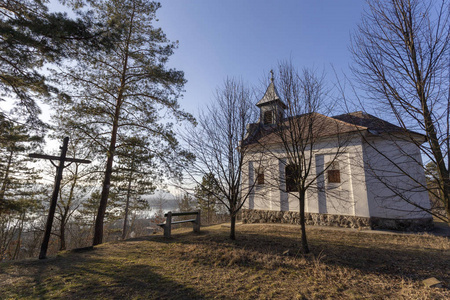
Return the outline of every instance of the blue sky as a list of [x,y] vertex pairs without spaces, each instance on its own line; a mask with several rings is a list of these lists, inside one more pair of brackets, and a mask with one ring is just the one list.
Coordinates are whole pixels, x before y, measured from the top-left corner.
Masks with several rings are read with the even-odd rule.
[[158,23],[171,41],[179,40],[179,47],[171,58],[169,65],[185,72],[185,77],[188,81],[185,87],[186,92],[180,103],[185,110],[195,114],[199,108],[212,101],[215,89],[222,84],[226,76],[241,78],[245,83],[258,85],[268,76],[271,68],[275,68],[278,61],[291,59],[297,68],[310,67],[326,71],[329,84],[336,80],[330,64],[339,72],[349,73],[348,67],[351,62],[351,57],[348,49],[350,44],[350,35],[356,28],[366,3],[362,0],[296,0],[283,1],[253,0],[198,0],[194,1],[178,0],[161,1],[162,8],[157,12]]
[[[182,108],[196,116],[199,109],[214,101],[214,92],[228,76],[240,79],[252,86],[262,87],[261,82],[267,82],[271,68],[275,69],[278,62],[289,59],[300,69],[304,67],[315,68],[320,72],[324,69],[327,74],[327,81],[331,87],[336,80],[331,65],[337,72],[351,75],[348,67],[352,60],[349,50],[351,33],[356,29],[364,9],[367,5],[365,0],[286,0],[280,1],[262,0],[161,0],[162,7],[157,11],[158,22],[154,25],[161,27],[171,41],[179,41],[179,47],[169,61],[169,66],[184,71],[187,82],[184,95],[179,101]],[[55,0],[51,0],[51,10],[66,10]],[[43,119],[48,121],[50,114],[48,106],[43,106]]]
[[[351,33],[356,29],[366,4],[365,0],[284,0],[280,1],[264,0],[161,0],[162,7],[157,11],[158,22],[154,25],[161,27],[171,41],[179,41],[179,47],[169,61],[169,66],[184,71],[187,82],[184,95],[180,102],[183,109],[196,115],[199,109],[213,100],[215,91],[227,77],[234,77],[242,80],[249,85],[261,87],[261,83],[267,79],[271,68],[275,69],[278,62],[284,60],[292,60],[293,64],[300,69],[304,67],[314,68],[320,73],[323,69],[327,75],[327,82],[331,87],[336,80],[332,66],[340,73],[351,75],[348,67],[351,62],[351,56],[349,50]],[[60,10],[62,6],[55,4],[55,0],[51,0],[53,9]]]

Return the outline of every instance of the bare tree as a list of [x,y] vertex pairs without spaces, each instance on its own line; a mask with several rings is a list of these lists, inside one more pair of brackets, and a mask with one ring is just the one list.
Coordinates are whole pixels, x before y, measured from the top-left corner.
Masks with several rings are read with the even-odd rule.
[[[352,70],[367,93],[370,100],[376,105],[378,110],[384,109],[383,113],[392,117],[401,129],[402,141],[407,141],[419,147],[426,160],[435,164],[437,168],[435,180],[438,184],[438,189],[428,189],[424,180],[420,181],[409,175],[411,171],[392,160],[391,168],[397,173],[405,175],[439,199],[447,216],[431,212],[428,206],[418,205],[409,201],[415,207],[432,213],[437,217],[447,222],[450,221],[449,195],[450,191],[449,168],[450,155],[449,148],[450,121],[449,56],[450,27],[449,18],[450,11],[448,1],[394,0],[385,1],[377,0],[368,2],[369,7],[353,38],[352,49],[355,65]],[[422,160],[410,155],[400,147],[405,143],[398,143],[397,149],[405,156],[410,156],[410,160],[423,170]],[[384,181],[393,194],[402,197],[402,192],[396,190],[395,186],[389,185],[389,181]],[[397,142],[400,131],[397,130],[391,141]],[[423,134],[425,139],[418,138],[418,134],[410,130]],[[381,149],[375,149],[379,154],[383,154]],[[408,201],[407,197],[402,199]]]
[[[265,177],[268,184],[280,189],[285,197],[293,197],[298,200],[301,231],[301,245],[303,253],[309,253],[305,227],[305,203],[307,191],[324,192],[324,173],[338,163],[339,156],[345,151],[346,140],[345,135],[355,130],[354,126],[323,115],[329,111],[325,104],[325,98],[328,92],[325,85],[323,76],[317,76],[313,70],[305,69],[300,73],[294,68],[291,62],[281,62],[278,67],[278,77],[277,84],[280,89],[280,95],[275,87],[273,75],[269,86],[263,98],[257,104],[261,109],[260,121],[244,143],[248,149],[254,147],[253,153],[265,153],[262,165],[266,166],[271,158],[278,165],[265,168],[276,172],[263,172],[259,171],[256,177],[260,180]],[[290,210],[285,204],[280,203],[280,210]],[[280,202],[287,202],[289,200],[280,198]],[[323,155],[328,156],[325,163]]]
[[[245,138],[247,132],[246,127],[255,117],[255,111],[251,102],[251,92],[241,81],[233,79],[226,79],[222,88],[216,91],[216,102],[201,112],[197,127],[189,129],[184,138],[189,147],[196,157],[196,162],[188,171],[190,178],[194,180],[197,186],[207,192],[226,207],[231,217],[230,239],[236,239],[235,226],[237,214],[240,210],[251,193],[252,185],[243,187],[242,178],[245,173],[244,167],[248,158],[246,154],[247,148],[239,146]],[[215,182],[211,185],[202,184],[202,177],[208,173]]]

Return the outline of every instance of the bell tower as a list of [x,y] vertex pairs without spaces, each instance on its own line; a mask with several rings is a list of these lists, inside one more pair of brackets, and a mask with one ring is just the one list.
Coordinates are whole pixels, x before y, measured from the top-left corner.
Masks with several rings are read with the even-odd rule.
[[284,103],[281,99],[278,93],[274,84],[273,69],[271,72],[270,83],[262,99],[256,104],[260,109],[260,124],[266,126],[274,125],[281,121],[284,117],[284,110],[286,109],[286,105]]

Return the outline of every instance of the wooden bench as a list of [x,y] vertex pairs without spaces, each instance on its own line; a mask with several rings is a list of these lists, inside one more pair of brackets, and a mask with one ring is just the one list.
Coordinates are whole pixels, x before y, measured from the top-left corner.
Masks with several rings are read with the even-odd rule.
[[[171,237],[171,226],[172,224],[176,224],[192,222],[193,224],[193,231],[196,232],[200,232],[200,211],[190,212],[186,212],[172,213],[170,210],[168,213],[164,214],[164,217],[166,217],[166,221],[164,223],[158,224],[156,224],[164,229],[164,236],[167,238]],[[195,219],[182,220],[178,221],[172,221],[172,217],[177,216],[185,216],[188,215],[196,215]]]

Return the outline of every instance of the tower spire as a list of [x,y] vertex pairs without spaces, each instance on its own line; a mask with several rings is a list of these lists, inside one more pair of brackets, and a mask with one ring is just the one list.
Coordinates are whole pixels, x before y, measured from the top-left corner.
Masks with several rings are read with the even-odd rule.
[[284,109],[286,109],[286,106],[281,99],[276,89],[274,82],[274,74],[273,70],[270,70],[270,83],[262,99],[256,104],[260,109],[260,123],[263,125],[271,125],[276,124],[283,119],[284,115]]

